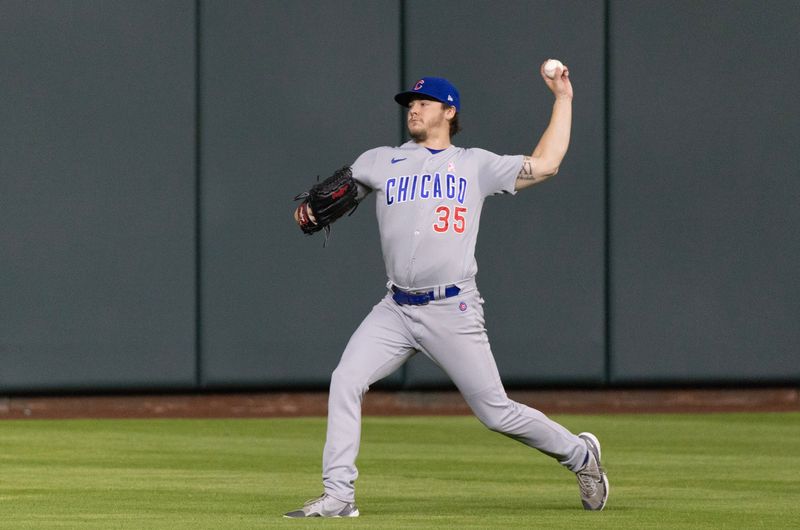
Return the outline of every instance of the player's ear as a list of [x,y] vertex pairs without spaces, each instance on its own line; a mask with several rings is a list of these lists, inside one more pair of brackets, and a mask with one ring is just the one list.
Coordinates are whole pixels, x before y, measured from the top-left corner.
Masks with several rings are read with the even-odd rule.
[[450,120],[453,119],[456,113],[456,108],[453,106],[445,106],[445,115],[446,119]]

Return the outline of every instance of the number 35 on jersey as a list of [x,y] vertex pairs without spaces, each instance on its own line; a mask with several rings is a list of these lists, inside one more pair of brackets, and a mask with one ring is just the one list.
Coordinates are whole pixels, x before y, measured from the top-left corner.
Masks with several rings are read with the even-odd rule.
[[466,229],[466,221],[465,214],[468,208],[457,206],[451,209],[450,207],[442,205],[437,207],[435,211],[438,220],[433,225],[433,230],[438,233],[444,233],[450,230],[461,235]]

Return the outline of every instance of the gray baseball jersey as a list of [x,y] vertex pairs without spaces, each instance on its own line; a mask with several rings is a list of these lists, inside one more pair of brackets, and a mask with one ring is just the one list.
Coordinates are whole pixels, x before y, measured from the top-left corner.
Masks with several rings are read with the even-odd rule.
[[388,278],[394,284],[405,289],[417,289],[453,283],[475,277],[478,270],[474,255],[483,201],[488,196],[501,193],[514,193],[515,181],[523,161],[523,156],[500,156],[482,149],[468,149],[452,146],[435,154],[413,142],[408,142],[397,148],[381,147],[366,152],[352,164],[353,178],[377,194],[376,209],[383,254]]
[[353,334],[332,377],[329,396],[327,437],[323,457],[323,483],[326,494],[345,502],[355,502],[354,483],[358,475],[355,463],[359,449],[362,400],[370,385],[395,371],[417,352],[422,352],[447,373],[478,418],[488,427],[555,458],[566,467],[576,472],[587,459],[587,445],[579,438],[538,411],[507,398],[486,334],[481,297],[475,282],[477,267],[474,254],[482,206],[487,195],[514,192],[515,182],[523,161],[523,156],[500,156],[481,149],[465,149],[452,146],[436,154],[411,141],[397,148],[381,147],[366,152],[353,163],[353,177],[361,184],[360,195],[375,192],[380,235],[389,284],[386,296],[376,305]]

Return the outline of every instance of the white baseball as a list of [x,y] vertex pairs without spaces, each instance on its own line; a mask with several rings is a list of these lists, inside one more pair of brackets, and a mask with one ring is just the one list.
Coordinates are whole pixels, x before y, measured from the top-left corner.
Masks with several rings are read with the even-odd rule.
[[556,72],[559,67],[563,68],[563,64],[558,60],[554,59],[550,59],[545,62],[544,68],[544,72],[547,77],[551,79],[555,79]]

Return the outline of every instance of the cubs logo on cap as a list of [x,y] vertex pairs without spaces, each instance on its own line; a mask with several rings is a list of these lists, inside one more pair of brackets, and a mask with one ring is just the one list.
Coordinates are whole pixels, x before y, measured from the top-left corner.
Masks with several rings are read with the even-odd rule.
[[411,90],[399,93],[394,98],[396,102],[406,108],[413,97],[422,94],[441,102],[455,107],[456,111],[460,111],[460,99],[458,90],[447,79],[434,77],[423,77],[416,82]]

